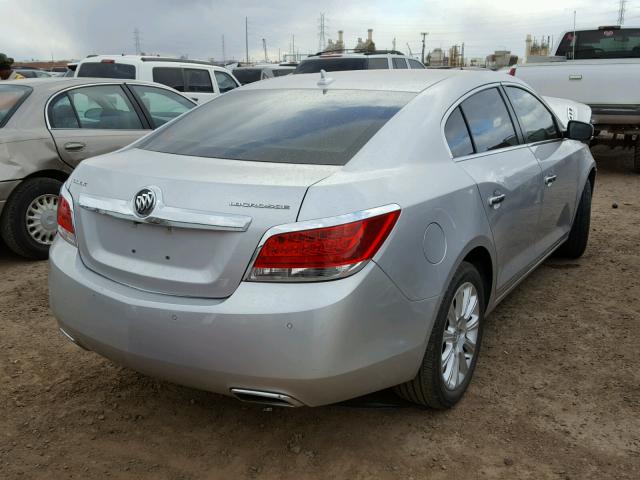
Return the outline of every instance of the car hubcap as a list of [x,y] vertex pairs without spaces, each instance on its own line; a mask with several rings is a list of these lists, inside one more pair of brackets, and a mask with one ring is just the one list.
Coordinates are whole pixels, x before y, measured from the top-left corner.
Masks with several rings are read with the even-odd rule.
[[469,371],[471,364],[476,353],[480,315],[479,297],[475,287],[471,282],[466,282],[459,287],[454,296],[448,311],[443,338],[442,348],[441,367],[443,379],[447,388],[454,391],[464,380]]
[[58,199],[57,195],[49,194],[45,194],[37,197],[31,202],[27,209],[26,216],[26,228],[31,238],[41,245],[51,245],[55,236],[57,229],[57,207]]

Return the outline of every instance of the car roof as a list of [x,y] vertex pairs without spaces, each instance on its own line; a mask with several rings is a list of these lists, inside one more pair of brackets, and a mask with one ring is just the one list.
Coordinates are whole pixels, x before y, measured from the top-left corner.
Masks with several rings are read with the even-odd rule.
[[[438,69],[422,69],[406,70],[361,70],[326,72],[326,78],[329,83],[324,85],[317,84],[321,79],[321,73],[297,74],[284,76],[271,79],[267,82],[257,82],[243,86],[241,90],[254,89],[313,89],[354,90],[400,91],[418,93],[437,83],[453,78],[458,78],[463,81],[466,79],[470,86],[507,80],[505,73],[498,73],[490,70],[478,71],[450,69],[446,70]],[[509,77],[508,81],[513,81],[515,77]]]
[[104,60],[113,60],[119,63],[135,64],[144,63],[166,63],[179,64],[200,65],[204,67],[220,70],[226,70],[225,68],[215,65],[208,61],[191,59],[185,59],[170,57],[165,57],[145,55],[115,54],[105,54],[103,55],[95,55],[86,57],[78,62],[77,64],[94,62],[98,63]]
[[76,78],[72,77],[51,77],[47,78],[29,78],[17,80],[3,81],[0,85],[6,85],[10,84],[17,85],[28,86],[32,88],[36,91],[45,93],[47,92],[52,93],[67,88],[76,86],[102,84],[145,84],[174,91],[165,85],[141,80],[129,79],[118,79],[83,77]]

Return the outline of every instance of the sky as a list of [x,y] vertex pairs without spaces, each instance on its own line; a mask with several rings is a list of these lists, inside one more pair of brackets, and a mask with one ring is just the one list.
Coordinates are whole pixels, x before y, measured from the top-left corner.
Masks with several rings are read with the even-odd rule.
[[[248,44],[250,60],[264,60],[262,38],[266,39],[268,59],[273,60],[290,51],[293,38],[296,50],[303,54],[319,51],[319,17],[324,12],[326,38],[336,39],[338,30],[343,30],[347,47],[353,48],[358,37],[366,37],[368,28],[372,28],[376,48],[389,50],[395,37],[397,50],[420,56],[422,32],[428,32],[425,51],[465,43],[465,58],[485,56],[497,49],[507,49],[522,57],[526,34],[558,37],[564,31],[572,29],[575,9],[577,29],[616,24],[619,0],[539,0],[524,2],[520,0],[436,0],[432,1],[398,0],[393,1],[363,0],[234,0],[0,0],[0,18],[4,19],[0,34],[0,51],[18,60],[80,59],[89,54],[135,53],[134,29],[139,29],[142,52],[175,56],[186,55],[190,58],[223,60],[222,37],[225,43],[225,58],[245,59],[245,17],[248,17]],[[625,25],[640,25],[640,0],[627,0]]]

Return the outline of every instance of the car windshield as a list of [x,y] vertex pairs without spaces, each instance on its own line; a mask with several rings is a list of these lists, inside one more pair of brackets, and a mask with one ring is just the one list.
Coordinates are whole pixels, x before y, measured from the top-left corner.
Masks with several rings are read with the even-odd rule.
[[244,85],[245,84],[252,83],[260,80],[261,78],[262,69],[254,68],[242,68],[240,69],[234,69],[233,74],[240,83]]
[[213,158],[284,163],[309,164],[344,165],[359,151],[380,128],[414,97],[415,93],[350,90],[261,90],[240,90],[223,95],[183,116],[167,128],[152,134],[139,144],[139,148],[160,152]]
[[120,79],[136,79],[136,67],[133,65],[110,62],[85,62],[80,65],[77,77],[117,78]]
[[367,69],[367,59],[363,58],[319,58],[317,59],[311,59],[302,61],[297,67],[294,72],[295,74],[310,73],[317,73],[321,70],[330,71],[338,71],[361,70]]
[[14,85],[0,85],[0,128],[4,126],[26,97],[30,94],[32,90],[30,87]]
[[605,29],[577,31],[575,33],[575,38],[573,32],[569,32],[565,34],[557,50],[556,55],[563,56],[570,59],[627,58],[640,58],[640,29]]

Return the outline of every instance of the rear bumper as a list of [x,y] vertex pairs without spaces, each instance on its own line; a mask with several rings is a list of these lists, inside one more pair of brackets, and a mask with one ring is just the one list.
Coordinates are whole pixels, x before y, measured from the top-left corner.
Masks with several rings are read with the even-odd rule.
[[592,122],[596,125],[640,125],[640,105],[590,105],[592,112]]
[[193,299],[148,293],[113,282],[87,269],[80,259],[77,249],[57,238],[51,249],[49,282],[51,307],[62,329],[83,346],[130,368],[178,383],[227,395],[235,388],[281,393],[310,406],[333,403],[398,384],[413,378],[421,361],[438,305],[438,298],[415,302],[408,301],[377,265],[372,262],[354,276],[337,281],[311,284],[241,283],[231,297],[222,300]]

